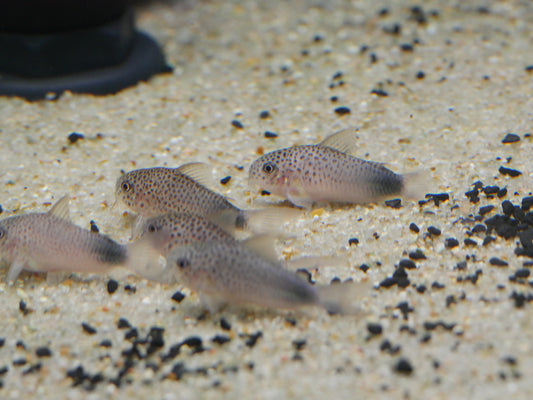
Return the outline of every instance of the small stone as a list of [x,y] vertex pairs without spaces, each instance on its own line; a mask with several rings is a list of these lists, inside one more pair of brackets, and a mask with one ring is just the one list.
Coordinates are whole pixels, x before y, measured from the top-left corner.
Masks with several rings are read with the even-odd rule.
[[464,242],[465,246],[477,246],[477,242],[474,240],[469,238],[465,238],[467,239],[464,239]]
[[267,190],[262,190],[261,193],[262,196],[266,196],[270,195],[270,192],[266,191]]
[[409,228],[412,232],[417,233],[421,232],[420,231],[419,227],[414,223],[410,223]]
[[508,187],[503,187],[505,188],[502,188],[498,191],[497,196],[498,198],[502,198],[506,196],[508,191],[507,188]]
[[131,328],[131,324],[129,322],[126,318],[120,317],[117,323],[118,330],[119,329],[124,329]]
[[400,208],[401,208],[402,204],[401,203],[401,199],[391,199],[393,200],[389,200],[385,201],[386,206],[397,209]]
[[508,133],[506,135],[502,141],[503,144],[515,143],[520,141],[520,136],[517,135],[513,133]]
[[278,136],[278,134],[274,132],[270,131],[265,131],[264,135],[266,139],[267,138],[272,139],[274,138],[277,138]]
[[525,268],[521,268],[516,271],[515,272],[514,276],[519,279],[524,279],[529,277],[530,275],[530,270]]
[[51,350],[47,347],[39,347],[36,349],[36,353],[37,357],[50,357],[52,354]]
[[238,120],[235,119],[231,121],[231,124],[234,128],[239,129],[243,129],[244,127],[242,123]]
[[261,331],[259,331],[254,334],[247,335],[248,337],[248,338],[245,343],[247,347],[254,347],[259,339],[259,337],[260,339],[263,335]]
[[224,185],[225,185],[231,180],[231,176],[227,176],[223,178],[220,181],[221,184]]
[[179,303],[186,297],[181,291],[177,291],[172,295],[171,299]]
[[440,236],[441,234],[441,230],[433,226],[431,226],[427,228],[428,233],[432,235],[433,236]]
[[348,241],[348,242],[350,246],[354,245],[358,245],[359,243],[359,239],[354,237],[355,238],[350,238]]
[[222,318],[221,317],[220,322],[221,329],[228,331],[232,328],[230,323],[224,318]]
[[522,174],[522,172],[518,170],[507,168],[502,166],[499,168],[499,172],[503,175],[507,175],[511,177],[516,177]]
[[84,321],[81,325],[83,330],[88,334],[91,335],[95,334],[97,332],[96,328],[92,327],[92,326],[85,322]]
[[485,246],[496,240],[495,237],[488,235],[484,238],[482,245]]
[[350,108],[342,106],[334,109],[335,113],[337,113],[339,115],[343,115],[350,114],[351,112]]
[[513,215],[515,207],[509,200],[506,200],[501,203],[503,213],[508,216],[509,216]]
[[264,119],[266,119],[270,117],[270,112],[268,110],[264,110],[260,112],[259,117],[259,118]]
[[73,132],[68,135],[68,139],[71,145],[72,144],[76,143],[79,140],[84,139],[84,135],[80,133],[74,132]]
[[91,220],[90,223],[90,231],[93,233],[99,233],[99,229],[95,222],[96,221]]
[[528,196],[530,197],[524,197],[522,200],[521,207],[522,211],[527,212],[533,207],[533,196]]
[[367,329],[371,335],[381,335],[383,331],[382,325],[378,323],[368,323],[367,325]]
[[459,244],[458,240],[454,238],[446,238],[445,241],[445,247],[449,249],[451,249],[457,247]]
[[215,335],[211,340],[212,342],[217,344],[222,345],[232,340],[231,339],[229,336],[223,335]]
[[363,264],[359,266],[359,269],[364,272],[366,273],[370,268],[368,265],[364,264]]
[[411,375],[413,372],[413,368],[411,364],[408,360],[404,358],[400,358],[396,364],[394,368],[395,372],[405,375]]
[[414,46],[410,44],[406,43],[402,44],[400,46],[401,51],[408,52],[413,52],[414,50]]
[[419,79],[424,79],[425,77],[425,73],[422,71],[418,71],[416,75],[416,78]]
[[409,253],[409,258],[413,260],[416,260],[427,259],[427,258],[424,253],[420,249],[416,249],[415,251]]
[[480,207],[479,212],[480,215],[485,215],[492,211],[495,207],[492,205],[488,205],[486,206]]
[[412,260],[406,259],[402,259],[399,263],[399,267],[406,269],[416,269],[416,265]]
[[381,89],[374,89],[369,93],[376,95],[380,97],[387,97],[388,95],[389,94],[385,91]]
[[112,279],[109,279],[107,283],[107,290],[109,294],[111,294],[115,293],[118,288],[118,283],[116,280]]
[[112,347],[112,343],[111,340],[107,339],[102,340],[99,344],[100,347],[103,347],[108,348]]
[[496,257],[492,257],[489,261],[490,264],[495,266],[504,267],[508,266],[508,262],[507,262]]

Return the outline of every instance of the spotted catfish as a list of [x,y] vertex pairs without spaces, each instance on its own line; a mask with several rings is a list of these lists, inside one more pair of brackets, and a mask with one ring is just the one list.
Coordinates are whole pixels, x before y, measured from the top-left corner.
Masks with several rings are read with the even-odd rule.
[[268,210],[242,210],[232,204],[223,196],[209,189],[205,183],[208,181],[208,171],[204,163],[190,163],[177,168],[158,167],[134,170],[126,173],[119,177],[116,183],[116,198],[142,217],[151,217],[171,212],[195,214],[210,219],[228,230],[239,229],[249,229],[258,231],[279,229],[280,224],[289,218],[295,215],[294,210],[286,209]]
[[295,205],[308,208],[315,202],[369,203],[398,196],[409,197],[416,197],[420,195],[418,187],[419,173],[403,175],[396,174],[380,163],[363,160],[350,154],[355,150],[354,131],[346,129],[330,136],[317,145],[301,145],[269,152],[252,163],[249,172],[249,185],[287,198]]
[[272,308],[290,309],[306,306],[317,306],[325,308],[328,312],[350,314],[357,313],[361,310],[349,300],[348,292],[356,287],[349,284],[322,286],[313,286],[300,278],[294,273],[285,269],[279,262],[264,257],[245,245],[236,241],[212,241],[208,242],[198,242],[185,246],[176,247],[167,258],[167,271],[174,274],[174,279],[198,293],[205,305],[211,311],[215,311],[225,304],[255,305]]
[[114,267],[120,266],[136,270],[149,267],[145,265],[155,261],[158,254],[152,248],[152,243],[148,241],[140,241],[127,245],[117,243],[108,237],[77,226],[70,222],[68,204],[69,200],[67,195],[60,199],[47,213],[31,213],[6,218],[0,221],[0,257],[10,265],[7,277],[8,282],[15,281],[22,270],[53,273],[68,272],[82,272],[95,273],[108,272]]

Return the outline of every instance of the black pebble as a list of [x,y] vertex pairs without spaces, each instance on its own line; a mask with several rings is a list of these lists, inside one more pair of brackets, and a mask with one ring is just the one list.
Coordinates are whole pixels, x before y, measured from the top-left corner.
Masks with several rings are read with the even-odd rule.
[[514,275],[516,278],[523,279],[528,278],[530,275],[530,270],[525,268],[521,268],[521,269],[516,270]]
[[265,119],[270,117],[270,112],[268,110],[264,110],[260,112],[259,117],[259,118],[264,119]]
[[444,289],[445,287],[445,285],[440,283],[441,282],[435,281],[434,281],[431,286],[434,289]]
[[90,231],[94,233],[99,233],[99,229],[95,222],[92,219],[90,222]]
[[341,115],[350,114],[351,112],[350,108],[342,106],[334,109],[335,113],[338,113],[336,114]]
[[124,286],[124,290],[131,293],[136,293],[136,287],[133,285],[127,284]]
[[413,52],[414,50],[414,49],[413,45],[406,43],[400,45],[400,49],[405,52]]
[[503,213],[508,216],[509,216],[513,215],[515,207],[514,206],[509,200],[506,200],[501,203]]
[[231,339],[229,336],[223,335],[215,335],[211,340],[212,342],[217,344],[222,345],[232,340]]
[[445,241],[445,247],[449,249],[457,247],[459,244],[458,240],[454,238],[446,238]]
[[492,211],[495,207],[492,205],[488,205],[486,206],[480,207],[479,212],[480,215],[485,215]]
[[83,139],[84,139],[84,135],[80,133],[73,132],[69,134],[68,137],[69,142],[72,144],[76,143],[78,140]]
[[354,237],[355,238],[350,238],[348,241],[348,242],[350,246],[353,245],[358,245],[359,243],[359,239]]
[[187,346],[192,349],[193,349],[193,353],[199,353],[204,351],[203,342],[201,338],[197,336],[192,336],[183,340],[180,344],[180,346]]
[[386,206],[397,209],[400,208],[401,208],[401,199],[393,199],[391,200],[385,201]]
[[396,364],[394,368],[395,372],[406,375],[408,375],[412,374],[413,370],[413,368],[411,364],[408,360],[404,358],[400,358]]
[[222,329],[228,331],[232,329],[231,325],[225,318],[221,318],[220,321],[220,325]]
[[126,318],[120,317],[117,323],[117,325],[118,329],[122,329],[131,328],[131,324],[129,322]]
[[522,200],[521,207],[522,211],[527,212],[533,207],[533,196],[529,196],[531,197],[524,197]]
[[496,240],[495,237],[488,235],[484,238],[482,245],[485,246]]
[[264,135],[266,139],[267,138],[271,138],[269,139],[277,138],[278,136],[278,134],[274,132],[270,131],[265,131]]
[[225,185],[231,180],[231,176],[227,176],[223,178],[220,181],[221,184],[224,185]]
[[496,257],[492,257],[489,261],[489,262],[491,265],[503,267],[508,266],[508,264],[507,262]]
[[498,198],[502,198],[506,196],[508,191],[507,188],[508,187],[504,187],[499,190],[497,194]]
[[502,141],[503,144],[506,144],[518,142],[520,141],[520,136],[517,135],[512,133],[508,133],[504,138]]
[[12,363],[16,366],[21,366],[26,364],[27,362],[26,358],[17,358],[19,359],[14,359]]
[[83,330],[88,334],[91,335],[95,334],[97,332],[96,328],[92,327],[92,326],[85,322],[84,321],[81,325]]
[[383,331],[382,325],[378,323],[368,323],[367,326],[368,331],[373,335],[381,335]]
[[440,236],[441,234],[441,230],[433,226],[431,226],[427,228],[428,233],[429,233],[434,236]]
[[26,302],[22,300],[20,300],[19,303],[19,310],[23,315],[27,315],[30,311],[27,306]]
[[424,79],[425,77],[425,73],[422,71],[418,71],[416,75],[416,78],[419,79]]
[[414,223],[410,223],[409,228],[412,232],[417,233],[421,232],[420,231],[419,227]]
[[270,192],[266,191],[267,190],[262,190],[261,193],[262,196],[266,196],[270,195]]
[[364,264],[363,264],[359,266],[359,269],[364,272],[366,273],[370,268],[368,265]]
[[112,279],[110,279],[107,283],[107,290],[109,294],[113,294],[118,288],[118,283],[116,280]]
[[388,95],[389,94],[385,91],[381,89],[374,89],[369,93],[374,94],[380,97],[387,97]]
[[399,267],[401,267],[405,269],[416,269],[416,265],[412,260],[406,259],[402,259],[399,263]]
[[47,347],[40,347],[36,349],[36,353],[37,357],[50,357],[52,354],[51,350]]
[[107,348],[112,347],[112,343],[111,340],[107,339],[102,340],[99,344],[100,347],[105,347]]
[[238,120],[232,120],[231,125],[237,129],[243,129],[244,127],[242,123]]
[[172,295],[171,299],[179,303],[186,297],[181,291],[177,291]]
[[5,342],[5,338],[0,338],[0,348],[4,346]]
[[419,249],[409,253],[409,258],[413,260],[416,260],[427,259],[427,258],[423,252]]
[[9,370],[10,369],[6,366],[2,367],[0,369],[0,376],[5,375]]
[[3,211],[3,208],[0,204],[0,215]]
[[487,196],[497,194],[500,189],[499,187],[494,185],[495,186],[485,186],[483,189],[483,191]]
[[330,101],[333,102],[337,102],[339,100],[338,96],[332,96],[331,98],[330,96]]
[[511,177],[516,177],[522,174],[522,172],[517,170],[508,168],[502,166],[499,168],[499,172],[503,175],[507,175]]
[[132,327],[125,333],[124,338],[127,340],[136,338],[139,336],[137,328],[133,327]]
[[465,246],[477,246],[477,242],[474,240],[469,238],[465,238],[467,239],[464,239],[464,242]]
[[263,335],[261,331],[259,331],[254,334],[248,335],[248,338],[245,343],[248,347],[254,347],[256,344],[259,338],[261,338]]

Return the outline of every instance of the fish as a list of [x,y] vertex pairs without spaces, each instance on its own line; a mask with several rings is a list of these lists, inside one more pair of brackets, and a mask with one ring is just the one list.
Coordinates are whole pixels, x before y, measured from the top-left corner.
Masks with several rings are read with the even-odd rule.
[[305,208],[311,208],[314,202],[369,203],[399,196],[413,198],[420,196],[420,174],[416,172],[403,175],[397,174],[387,168],[381,163],[360,159],[351,154],[356,151],[353,129],[345,129],[330,136],[318,144],[312,145],[300,145],[277,150],[263,155],[252,163],[249,170],[249,185],[286,198],[294,205]]
[[220,241],[233,241],[237,239],[232,235],[218,225],[198,215],[187,213],[170,212],[155,217],[147,218],[141,218],[136,224],[134,231],[134,237],[141,239],[148,237],[154,238],[153,243],[162,256],[166,257],[174,248],[191,244],[197,242]]
[[47,213],[30,213],[5,218],[0,221],[0,258],[10,265],[7,275],[7,283],[15,282],[22,270],[49,273],[49,277],[66,272],[101,273],[108,272],[115,267],[123,267],[133,270],[144,268],[150,269],[149,265],[158,255],[152,248],[152,242],[140,241],[125,245],[117,243],[109,237],[80,227],[72,223],[69,216],[69,195],[58,200]]
[[243,210],[233,205],[222,195],[213,191],[207,187],[208,173],[205,164],[194,162],[175,168],[159,167],[140,169],[127,172],[118,178],[116,184],[116,198],[130,209],[142,217],[152,217],[172,212],[195,214],[207,218],[230,231],[250,229],[254,231],[271,230],[279,229],[280,225],[288,219],[296,215],[292,209],[262,210]]
[[281,263],[262,256],[242,243],[223,241],[210,241],[206,242],[197,242],[189,245],[176,247],[167,257],[167,271],[174,275],[175,280],[198,293],[205,307],[212,312],[216,312],[225,304],[246,305],[254,305],[268,308],[283,309],[293,309],[306,306],[316,306],[324,308],[331,313],[354,314],[359,312],[359,308],[348,302],[347,290],[354,288],[347,283],[340,285],[314,286],[305,281],[293,272],[285,269]]

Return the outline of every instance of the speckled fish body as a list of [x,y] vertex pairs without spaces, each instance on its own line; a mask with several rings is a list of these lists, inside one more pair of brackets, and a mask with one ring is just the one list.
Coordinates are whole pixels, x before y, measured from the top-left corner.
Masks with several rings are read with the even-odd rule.
[[134,170],[126,173],[119,177],[116,184],[116,197],[133,211],[144,217],[151,217],[171,212],[188,213],[208,217],[224,213],[233,215],[234,222],[237,227],[244,225],[245,221],[244,213],[225,199],[225,197],[209,189],[183,171],[193,164],[187,164],[176,169],[159,167]]
[[333,140],[327,140],[317,145],[301,145],[274,151],[264,155],[255,161],[250,168],[249,177],[249,184],[287,198],[293,203],[300,206],[309,206],[313,202],[321,201],[330,202],[367,203],[402,195],[405,190],[405,180],[403,176],[394,173],[381,164],[360,159],[331,146],[336,146],[342,149],[348,147],[343,140],[341,146]]
[[293,273],[283,268],[281,264],[262,257],[245,246],[237,242],[217,241],[213,242],[202,242],[175,248],[167,258],[167,271],[174,271],[175,279],[180,283],[199,293],[201,298],[211,311],[218,309],[223,304],[257,305],[272,308],[291,309],[303,306],[318,305],[334,311],[339,308],[337,303],[322,297],[321,288],[312,286]]
[[233,236],[219,226],[200,216],[192,214],[171,212],[159,216],[141,220],[136,230],[137,230],[139,238],[154,237],[161,255],[165,257],[175,248],[181,246],[185,246],[197,242],[204,242],[226,240],[231,241],[235,240]]
[[67,271],[72,272],[102,272],[114,266],[126,265],[128,257],[128,248],[117,243],[107,237],[76,226],[68,220],[68,197],[63,197],[48,213],[33,213],[17,216],[9,217],[0,221],[0,256],[11,265],[7,277],[7,281],[14,281],[23,269],[39,272]]

